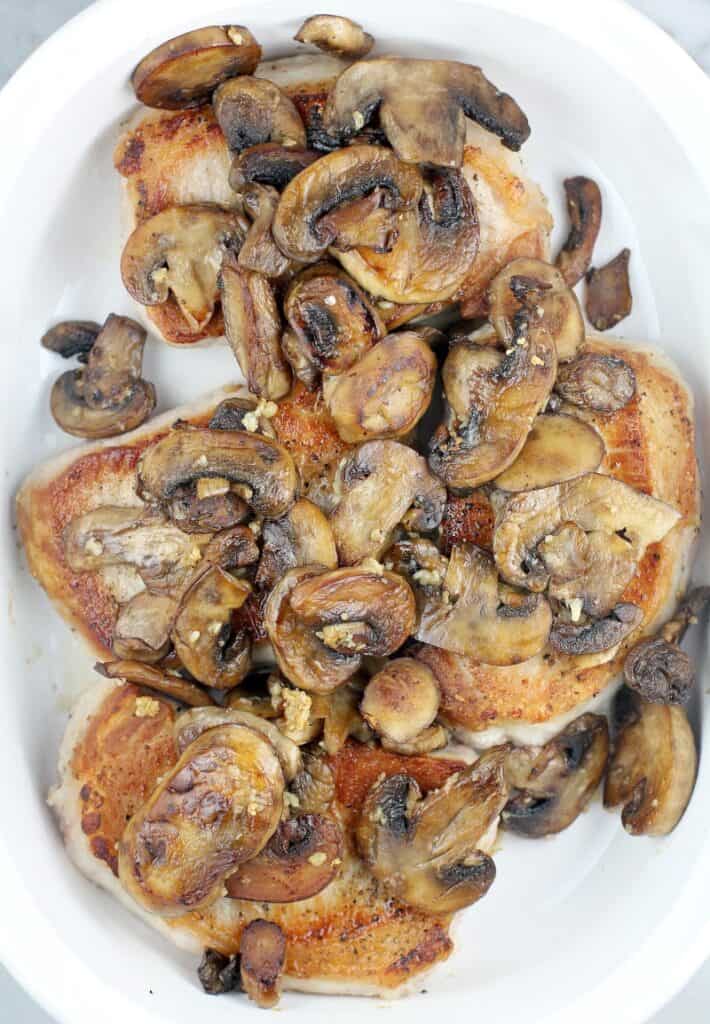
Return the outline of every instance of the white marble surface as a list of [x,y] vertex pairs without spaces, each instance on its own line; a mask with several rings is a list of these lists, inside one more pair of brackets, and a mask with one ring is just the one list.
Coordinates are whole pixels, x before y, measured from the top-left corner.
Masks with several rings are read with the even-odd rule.
[[[0,86],[39,43],[73,15],[89,5],[87,0],[0,0]],[[669,31],[710,74],[710,0],[633,0],[634,5],[656,21],[665,31]],[[648,1024],[707,1024],[710,1019],[710,962],[689,984],[686,989]],[[5,1024],[52,1024],[51,1019],[33,1003],[0,965],[0,1020]],[[570,0],[571,3],[593,4],[593,0]]]

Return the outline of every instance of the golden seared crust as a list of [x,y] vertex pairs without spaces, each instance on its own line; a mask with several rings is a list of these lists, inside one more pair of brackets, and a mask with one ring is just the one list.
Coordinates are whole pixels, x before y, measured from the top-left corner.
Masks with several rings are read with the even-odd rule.
[[[683,518],[660,543],[649,546],[622,599],[641,606],[644,616],[641,633],[652,633],[672,611],[688,573],[691,547],[699,526],[699,499],[692,403],[688,390],[667,361],[656,353],[592,335],[584,350],[616,355],[628,361],[637,376],[637,397],[621,411],[606,415],[569,409],[595,426],[605,440],[606,454],[600,470],[672,505],[680,511]],[[434,671],[442,690],[442,714],[451,724],[472,732],[513,723],[541,723],[568,712],[598,695],[620,672],[627,647],[623,645],[611,659],[599,664],[600,656],[573,658],[549,650],[519,665],[501,668],[476,664],[473,660],[422,644],[416,655]],[[635,632],[630,642],[636,642],[640,634]]]
[[[259,916],[277,922],[285,933],[287,950],[285,987],[369,994],[394,992],[449,955],[453,946],[448,935],[450,919],[446,914],[429,916],[381,895],[377,883],[352,853],[349,825],[352,812],[376,777],[401,771],[413,774],[425,792],[442,784],[450,774],[464,767],[458,762],[387,755],[352,743],[330,762],[335,778],[337,802],[329,813],[341,818],[349,836],[339,877],[318,896],[293,904],[273,905],[220,898],[207,909],[170,920],[148,915],[127,897],[114,873],[115,845],[124,828],[126,816],[134,813],[164,773],[178,761],[172,738],[172,715],[164,701],[154,701],[153,717],[136,717],[137,688],[97,683],[98,690],[82,699],[68,728],[60,769],[62,778],[49,799],[60,820],[70,854],[81,870],[180,946],[198,951],[208,946],[229,954],[238,951],[241,932],[248,922]],[[86,829],[86,791],[92,793],[88,800],[100,804],[100,821],[96,831]],[[100,835],[103,846],[97,849],[94,840]]]
[[320,475],[326,467],[352,450],[353,446],[341,439],[332,418],[326,408],[321,391],[311,392],[300,381],[296,381],[290,394],[278,403],[278,411],[272,421],[279,440],[290,452],[295,461],[303,482],[307,483]]

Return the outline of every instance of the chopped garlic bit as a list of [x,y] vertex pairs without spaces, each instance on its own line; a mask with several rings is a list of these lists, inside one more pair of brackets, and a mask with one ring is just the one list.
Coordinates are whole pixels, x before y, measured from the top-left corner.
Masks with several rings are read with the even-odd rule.
[[308,727],[310,720],[312,701],[311,697],[303,691],[295,689],[284,689],[282,694],[283,702],[283,711],[285,722],[284,732],[287,737],[300,734]]
[[286,790],[284,793],[284,803],[287,805],[285,806],[297,808],[300,806],[300,800],[298,796]]
[[160,711],[160,703],[153,698],[146,696],[140,696],[136,698],[135,705],[134,716],[140,718],[151,718],[157,716]]
[[415,572],[412,577],[414,581],[423,586],[438,586],[441,582],[441,574],[435,570],[420,569]]
[[246,501],[249,501],[253,496],[253,489],[245,484],[231,484],[231,490]]
[[368,557],[361,561],[360,568],[381,575],[384,573],[384,566],[379,561],[372,557]]
[[207,457],[204,453],[199,456],[195,463],[195,467],[204,467],[208,465],[208,461]]
[[572,621],[576,623],[580,620],[584,602],[582,598],[574,598],[567,601]]
[[248,527],[252,532],[255,536],[259,536],[261,532],[262,528],[261,522],[255,519],[248,522]]
[[249,432],[256,432],[259,426],[258,417],[255,411],[250,411],[243,416],[242,422],[245,430]]
[[278,411],[278,406],[275,402],[261,398],[255,408],[245,414],[242,421],[245,430],[252,432],[256,432],[259,428],[259,421],[261,418],[270,419],[274,417]]
[[325,863],[326,859],[327,859],[326,854],[322,851],[318,851],[310,855],[308,859],[309,863],[316,867],[320,866]]
[[200,638],[201,634],[200,630],[194,629],[189,635],[188,639],[190,644],[194,646]]
[[197,479],[196,486],[196,496],[199,501],[215,496],[219,496],[229,492],[230,488],[230,481],[222,477],[206,477]]
[[215,621],[210,623],[208,627],[208,633],[213,636],[219,634],[222,628],[222,623],[219,621]]
[[365,121],[363,114],[357,110],[353,114],[353,122],[354,126],[357,131],[361,130],[364,127]]
[[371,531],[370,535],[370,539],[375,543],[381,543],[385,538],[385,533],[381,528],[376,528]]
[[534,354],[531,358],[531,364],[535,366],[544,366],[544,360]]
[[235,28],[231,27],[227,29],[227,35],[234,45],[238,46],[243,44],[244,40],[242,34],[234,29]]
[[336,296],[331,294],[324,297],[324,303],[328,306],[334,306],[337,301]]
[[103,553],[103,545],[96,537],[90,537],[85,546],[85,550],[87,554],[98,557]]

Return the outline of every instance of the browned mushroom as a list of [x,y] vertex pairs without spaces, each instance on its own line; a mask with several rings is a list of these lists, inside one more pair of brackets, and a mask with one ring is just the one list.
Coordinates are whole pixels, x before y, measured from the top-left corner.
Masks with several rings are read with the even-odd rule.
[[329,522],[321,510],[309,500],[299,500],[282,519],[265,521],[262,531],[262,555],[255,580],[257,586],[270,590],[289,569],[300,566],[318,564],[329,569],[337,568],[338,560],[334,537]]
[[357,62],[341,73],[331,91],[324,114],[324,127],[333,135],[345,139],[361,129],[378,109],[381,126],[398,157],[409,163],[461,167],[467,116],[500,137],[504,145],[517,151],[528,137],[530,130],[526,116],[514,100],[489,82],[478,67],[451,61],[424,60],[396,57],[381,57]]
[[274,723],[256,714],[230,707],[215,707],[203,707],[180,713],[175,720],[174,731],[176,747],[179,755],[202,734],[210,729],[231,724],[243,725],[262,735],[273,747],[278,757],[286,782],[290,782],[298,776],[303,766],[299,748],[292,741],[282,734]]
[[251,433],[259,433],[275,440],[275,432],[270,421],[277,410],[275,403],[262,402],[250,395],[237,395],[225,399],[215,408],[208,425],[211,430],[242,431],[247,431]]
[[204,684],[221,690],[228,689],[238,684],[248,672],[251,660],[250,639],[244,630],[233,627],[233,612],[242,607],[253,589],[247,581],[236,578],[218,567],[212,567],[197,579],[183,596],[171,632],[171,638],[181,662],[193,677]]
[[382,750],[406,756],[419,756],[429,754],[446,746],[449,741],[449,734],[446,728],[439,724],[434,724],[425,729],[411,740],[404,742],[397,742],[386,737],[381,738]]
[[503,771],[504,756],[500,750],[493,750],[482,756],[475,765],[451,777],[443,787],[430,793],[423,800],[417,782],[407,774],[392,775],[370,789],[355,833],[360,854],[372,873],[391,895],[428,913],[449,913],[474,903],[488,891],[495,877],[495,865],[485,849],[492,845],[500,814],[508,796]]
[[271,744],[251,729],[232,724],[207,731],[185,750],[176,765],[131,818],[118,845],[119,878],[125,889],[145,910],[164,916],[175,916],[207,906],[220,896],[226,879],[241,863],[257,855],[277,828],[283,807],[284,780],[280,764]]
[[296,375],[311,389],[317,384],[321,375],[338,374],[348,370],[384,336],[385,329],[375,308],[355,282],[336,265],[321,263],[300,273],[289,286],[284,301],[284,314],[291,328],[283,340],[284,352]]
[[605,413],[615,412],[625,407],[636,395],[636,378],[632,369],[625,361],[615,356],[585,351],[571,362],[559,368],[556,386],[557,391],[564,400],[574,405]]
[[225,334],[245,378],[250,392],[265,399],[276,400],[283,397],[290,389],[291,376],[280,347],[281,325],[278,308],[269,280],[263,275],[243,268],[231,254],[223,261],[220,277],[220,293],[225,325]]
[[131,659],[153,663],[160,661],[168,652],[170,645],[170,629],[179,604],[171,594],[151,594],[147,590],[137,594],[121,608],[114,626],[112,642],[112,650],[118,658]]
[[428,470],[425,460],[410,448],[396,441],[386,440],[365,442],[345,461],[338,479],[339,501],[330,519],[341,563],[352,565],[368,557],[379,558],[390,545],[395,528],[402,521],[410,531],[431,531],[441,522],[446,499],[446,489]]
[[439,687],[433,674],[425,665],[411,658],[401,657],[390,661],[370,679],[365,689],[360,707],[363,716],[372,729],[380,736],[399,744],[405,744],[415,739],[432,724],[438,712],[440,699]]
[[674,830],[685,811],[693,791],[697,767],[697,753],[695,741],[685,710],[679,706],[648,702],[629,689],[623,688],[616,697],[614,716],[618,731],[604,791],[604,805],[610,808],[623,805],[621,817],[624,828],[632,835],[663,836]]
[[240,974],[242,986],[249,998],[262,1008],[271,1008],[279,1002],[281,991],[281,978],[284,968],[286,944],[284,933],[276,923],[259,918],[250,922],[242,932],[240,940]]
[[230,529],[242,523],[249,515],[249,506],[238,494],[231,490],[231,483],[224,478],[213,478],[205,477],[198,480],[196,485],[179,487],[166,505],[166,511],[172,521],[183,531],[198,533],[212,533]]
[[577,175],[564,181],[568,213],[571,225],[568,236],[557,258],[556,264],[569,287],[574,287],[585,275],[590,267],[594,246],[600,229],[602,213],[602,199],[599,187],[592,179]]
[[252,146],[272,142],[289,147],[305,148],[306,136],[304,127],[297,109],[291,99],[275,84],[265,79],[242,75],[238,77],[231,77],[217,88],[212,99],[215,115],[231,151],[239,153]]
[[212,949],[206,949],[198,968],[197,973],[204,992],[213,995],[223,994],[240,988],[240,961],[238,955],[227,957]]
[[599,269],[595,268],[590,269],[587,275],[586,313],[589,320],[596,330],[604,331],[614,326],[631,313],[632,307],[632,296],[629,277],[630,250],[625,248],[612,260]]
[[321,153],[308,149],[297,149],[282,146],[277,143],[264,143],[247,149],[233,159],[229,177],[229,185],[237,192],[242,192],[244,188],[250,184],[259,184],[272,187],[279,191],[283,190],[293,178],[320,157]]
[[642,640],[629,651],[624,664],[624,678],[628,687],[638,693],[647,701],[668,704],[685,704],[690,698],[695,681],[695,671],[692,659],[678,646],[688,626],[696,622],[710,600],[710,587],[700,587],[694,589],[683,602],[671,620],[665,624],[658,635]]
[[505,760],[505,777],[513,793],[502,813],[502,824],[507,829],[530,838],[537,838],[562,831],[574,821],[589,803],[606,770],[609,748],[608,727],[606,717],[584,713],[543,746],[526,746],[512,749]]
[[313,695],[312,700],[312,715],[322,719],[322,744],[325,751],[329,756],[335,756],[344,746],[350,736],[362,743],[368,742],[373,738],[370,729],[361,716],[359,706],[363,691],[363,681],[356,674],[344,684],[328,695]]
[[[154,386],[141,378],[143,352],[147,332],[133,320],[110,314],[87,351],[86,369],[69,370],[60,376],[52,388],[50,403],[53,418],[62,429],[75,436],[92,439],[114,436],[139,426],[155,408],[156,396]],[[71,347],[76,352],[78,343],[76,329]],[[52,344],[59,344],[59,335],[55,332]]]
[[296,499],[298,483],[297,473],[292,458],[282,446],[271,440],[253,433],[202,428],[184,428],[174,430],[146,450],[139,463],[137,472],[139,493],[147,499],[158,502],[168,502],[180,487],[196,484],[197,480],[217,477],[246,487],[245,499],[258,515],[277,518],[286,513]]
[[327,814],[335,798],[335,780],[327,759],[319,753],[311,752],[304,753],[304,767],[291,786],[291,791],[298,801],[299,812],[303,814]]
[[322,14],[310,17],[305,20],[294,37],[295,41],[313,45],[325,52],[356,60],[367,55],[374,45],[374,38],[357,23],[346,17]]
[[355,365],[337,377],[325,379],[323,383],[324,400],[341,438],[352,443],[378,438],[396,438],[408,435],[426,412],[431,402],[437,371],[437,360],[430,347],[417,331],[406,331],[390,335],[365,354]]
[[79,362],[85,362],[88,355],[101,329],[98,323],[91,321],[62,321],[51,328],[41,337],[41,346],[67,359],[77,357]]
[[124,284],[132,298],[144,306],[161,305],[172,294],[191,331],[201,331],[211,320],[219,296],[218,281],[221,264],[227,252],[238,252],[250,227],[238,213],[203,204],[167,207],[137,226],[125,244],[121,260],[121,273]]
[[496,487],[511,492],[528,491],[580,476],[598,469],[605,455],[605,448],[603,438],[592,426],[573,416],[561,414],[544,414],[536,417],[524,445],[515,461],[495,479]]
[[214,701],[204,689],[171,672],[162,671],[159,667],[134,660],[123,659],[115,661],[95,664],[94,668],[97,673],[107,678],[133,683],[171,698],[189,707],[200,708],[214,705]]
[[343,857],[343,837],[341,829],[333,820],[318,814],[303,814],[282,822],[260,854],[242,865],[226,881],[227,896],[236,899],[262,901],[273,903],[288,903],[308,899],[325,889],[336,876]]
[[261,48],[247,28],[231,25],[206,27],[188,32],[173,38],[157,47],[142,59],[133,72],[131,80],[137,99],[148,106],[166,109],[181,109],[198,105],[208,100],[214,89],[224,80],[238,75],[251,74],[261,58]]
[[549,638],[552,648],[564,654],[576,656],[601,652],[616,647],[630,635],[643,621],[643,610],[633,604],[623,603],[617,605],[603,618],[579,624],[559,620],[553,624]]
[[277,190],[270,186],[251,183],[244,186],[242,201],[245,209],[253,222],[239,253],[238,262],[240,267],[260,273],[269,278],[280,278],[288,272],[293,263],[281,253],[273,237],[272,226],[279,196]]
[[411,589],[400,576],[380,570],[355,567],[324,572],[318,567],[303,567],[289,571],[271,592],[265,608],[264,623],[281,671],[293,683],[302,689],[319,693],[329,693],[357,672],[365,655],[385,656],[397,650],[411,634],[415,625],[415,602]]

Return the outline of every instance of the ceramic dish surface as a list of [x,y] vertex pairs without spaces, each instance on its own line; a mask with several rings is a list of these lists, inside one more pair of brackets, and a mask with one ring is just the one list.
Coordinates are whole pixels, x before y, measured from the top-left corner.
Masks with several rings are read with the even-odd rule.
[[[69,707],[92,681],[91,660],[26,571],[12,523],[12,496],[30,468],[72,444],[51,421],[48,398],[58,361],[37,343],[48,325],[64,318],[103,319],[108,312],[138,315],[119,277],[120,184],[111,159],[121,123],[135,106],[127,75],[141,55],[170,36],[201,25],[239,22],[250,27],[270,57],[293,53],[293,31],[312,10],[301,0],[226,5],[206,0],[107,0],[92,7],[45,44],[0,94],[0,191],[4,400],[1,407],[4,601],[0,639],[2,825],[0,832],[1,959],[50,1013],[70,1024],[223,1021],[259,1015],[251,1003],[206,999],[196,982],[194,957],[180,953],[79,875],[69,860],[45,801]],[[491,80],[517,98],[529,116],[533,133],[523,152],[526,168],[549,197],[556,224],[553,253],[567,233],[562,180],[569,175],[588,174],[602,187],[605,215],[594,261],[602,265],[625,245],[632,249],[633,313],[613,332],[622,338],[656,344],[675,361],[695,393],[700,461],[708,449],[710,365],[707,265],[710,230],[710,142],[710,82],[666,36],[628,8],[609,0],[583,5],[562,0],[411,3],[328,3],[328,12],[352,15],[377,38],[378,51],[479,63]],[[438,1018],[549,1022],[648,1019],[710,951],[710,764],[701,743],[709,714],[707,650],[695,648],[701,676],[691,714],[702,747],[696,794],[678,829],[668,839],[631,839],[598,801],[564,834],[535,844],[505,833],[496,854],[497,882],[489,898],[459,915],[454,933],[456,953],[421,985],[427,992],[386,1006],[358,999],[286,994],[284,1012],[315,1023],[385,1012],[388,1024]],[[179,351],[152,339],[146,348],[145,377],[158,384],[159,412],[237,379],[234,357],[223,342]],[[702,583],[710,574],[710,537],[699,544],[693,576]]]

